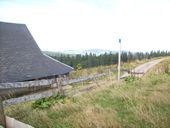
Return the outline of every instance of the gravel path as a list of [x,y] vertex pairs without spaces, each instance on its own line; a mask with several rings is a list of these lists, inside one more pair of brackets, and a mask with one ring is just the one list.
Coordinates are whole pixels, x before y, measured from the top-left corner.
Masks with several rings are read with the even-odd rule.
[[[153,67],[157,64],[161,62],[161,61],[165,59],[157,59],[159,60],[154,60],[143,64],[137,67],[130,72],[136,76],[141,77]],[[120,77],[123,78],[130,76],[132,74],[126,73]]]

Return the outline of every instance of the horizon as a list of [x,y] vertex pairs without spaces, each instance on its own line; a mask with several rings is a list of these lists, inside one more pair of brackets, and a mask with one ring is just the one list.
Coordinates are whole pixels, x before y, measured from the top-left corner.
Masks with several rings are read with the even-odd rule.
[[30,0],[12,0],[14,1],[6,0],[2,0],[0,3],[0,21],[7,22],[17,23],[21,23],[26,24],[31,33],[38,45],[42,51],[53,51],[58,52],[67,50],[96,49],[103,49],[115,51],[119,50],[119,45],[118,41],[120,37],[122,40],[122,50],[127,51],[138,52],[146,52],[162,50],[166,51],[170,51],[170,40],[169,36],[170,30],[170,1],[166,0],[141,0],[137,1],[133,0],[88,0],[54,0],[44,1],[36,0],[38,1]]
[[[92,53],[91,51],[96,50],[106,51],[108,54],[108,52],[112,52],[115,53],[113,52],[118,53],[119,51],[120,50],[116,50],[104,49],[79,49],[75,50],[68,50],[54,51],[42,50],[42,52],[48,52],[57,53],[70,54],[69,52],[85,52],[89,51],[87,52]],[[122,54],[124,52],[129,53],[127,52],[136,53],[144,53],[159,52],[170,52],[170,50],[158,50],[144,51],[133,51],[121,50]]]

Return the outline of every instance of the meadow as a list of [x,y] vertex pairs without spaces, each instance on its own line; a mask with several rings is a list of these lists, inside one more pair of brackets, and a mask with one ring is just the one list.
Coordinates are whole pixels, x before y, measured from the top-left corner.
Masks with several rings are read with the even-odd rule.
[[[99,87],[89,92],[78,95],[77,96],[65,97],[58,95],[39,101],[43,103],[37,106],[37,101],[28,102],[15,105],[5,108],[5,113],[9,116],[31,125],[37,128],[168,128],[170,125],[170,59],[168,59],[155,66],[152,70],[150,70],[143,78],[137,78],[132,76],[124,79],[119,82],[114,80],[114,78],[109,76],[103,78],[98,81]],[[45,108],[41,106],[49,103],[53,103]],[[88,69],[83,69],[85,74],[93,71],[88,71]],[[89,69],[94,71],[98,70],[102,73],[102,69]],[[136,62],[134,66],[138,64],[143,62]],[[80,71],[75,72],[80,75]]]

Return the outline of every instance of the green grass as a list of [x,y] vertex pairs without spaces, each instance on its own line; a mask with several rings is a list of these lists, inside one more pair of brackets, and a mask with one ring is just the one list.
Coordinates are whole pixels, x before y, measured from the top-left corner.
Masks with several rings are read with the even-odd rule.
[[[24,103],[9,107],[5,109],[6,114],[19,120],[29,124],[37,128],[169,128],[170,124],[170,60],[163,62],[155,67],[155,68],[142,78],[141,79],[130,77],[120,82],[114,82],[106,77],[102,79],[102,82],[99,81],[100,87],[90,92],[74,97],[68,97],[64,99],[63,103],[55,101],[55,103],[48,107],[43,109],[39,108],[33,108],[32,106],[33,102]],[[56,99],[53,97],[52,101]],[[168,65],[168,70],[166,65]]]
[[[72,79],[76,78],[81,77],[92,75],[103,73],[108,73],[109,69],[117,69],[117,64],[112,64],[114,65],[106,66],[101,66],[95,67],[84,69],[76,70],[70,73],[69,77]],[[132,62],[122,63],[121,65],[123,69],[131,69],[139,65],[144,63],[155,59],[156,58],[149,60],[136,60]],[[112,74],[116,75],[115,73]]]

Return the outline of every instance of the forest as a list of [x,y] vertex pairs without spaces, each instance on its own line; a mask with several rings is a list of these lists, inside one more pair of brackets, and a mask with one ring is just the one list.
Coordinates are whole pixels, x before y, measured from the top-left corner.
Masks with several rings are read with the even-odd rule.
[[[95,54],[89,53],[91,54],[80,55],[82,54],[72,55],[59,53],[45,52],[45,53],[51,57],[64,63],[70,66],[76,68],[74,69],[87,68],[99,66],[103,66],[107,65],[116,64],[118,61],[118,53],[107,53],[99,55],[98,56]],[[145,52],[147,53],[139,52],[122,52],[121,55],[121,62],[130,62],[135,60],[150,59],[156,57],[161,57],[170,56],[170,51],[153,51],[149,52]]]

